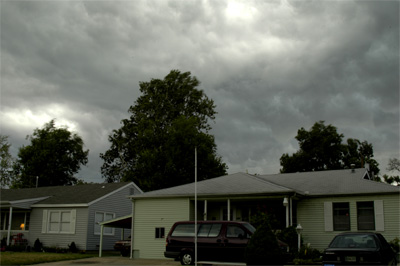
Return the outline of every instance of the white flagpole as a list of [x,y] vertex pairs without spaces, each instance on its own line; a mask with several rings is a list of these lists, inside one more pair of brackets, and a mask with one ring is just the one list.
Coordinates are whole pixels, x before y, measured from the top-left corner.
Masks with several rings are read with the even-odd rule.
[[195,266],[197,266],[197,147],[195,147]]

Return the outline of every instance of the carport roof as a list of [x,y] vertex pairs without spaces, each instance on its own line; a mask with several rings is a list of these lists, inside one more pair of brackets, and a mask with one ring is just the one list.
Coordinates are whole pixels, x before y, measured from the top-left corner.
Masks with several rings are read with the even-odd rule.
[[110,220],[100,223],[100,225],[102,225],[106,227],[121,228],[126,228],[131,229],[132,214],[126,216],[120,217]]

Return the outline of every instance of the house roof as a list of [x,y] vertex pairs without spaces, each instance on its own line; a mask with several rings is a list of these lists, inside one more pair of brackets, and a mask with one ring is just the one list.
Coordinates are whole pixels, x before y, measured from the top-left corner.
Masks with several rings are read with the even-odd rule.
[[0,196],[1,206],[15,202],[30,201],[34,204],[58,205],[63,204],[85,204],[87,205],[97,200],[132,184],[136,187],[133,182],[124,182],[120,183],[89,184],[72,186],[62,186],[44,187],[34,188],[12,189],[0,189]]
[[260,176],[263,180],[289,188],[293,189],[301,194],[312,196],[335,195],[364,194],[398,193],[400,193],[400,187],[393,186],[388,184],[374,181],[369,179],[367,170],[363,168],[357,169],[331,170],[324,171],[294,173],[270,175],[264,175]]
[[[243,173],[237,173],[197,182],[197,195],[200,197],[212,196],[245,195],[271,195],[296,193],[302,195],[314,196],[331,195],[368,194],[395,193],[400,193],[400,188],[390,185],[369,180],[367,169],[361,169],[353,169],[336,170],[313,172],[293,173],[269,175],[251,175]],[[134,199],[162,197],[190,197],[194,195],[195,187],[194,183],[149,192],[138,195],[130,196]]]
[[[293,189],[287,188],[280,185],[265,181],[256,176],[243,173],[238,173],[201,181],[197,182],[197,196],[235,195],[258,194],[281,194],[293,192]],[[183,185],[149,192],[138,195],[130,196],[133,198],[160,197],[176,197],[193,196],[195,189],[195,182]]]

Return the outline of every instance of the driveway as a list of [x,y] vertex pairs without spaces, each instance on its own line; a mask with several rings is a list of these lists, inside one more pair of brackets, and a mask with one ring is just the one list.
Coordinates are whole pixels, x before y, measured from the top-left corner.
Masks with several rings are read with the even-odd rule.
[[176,266],[180,265],[180,262],[172,260],[164,259],[131,259],[128,257],[123,257],[114,256],[110,257],[95,257],[76,260],[63,261],[47,263],[37,264],[33,266],[44,266],[71,265],[78,266],[83,265],[88,266],[100,266],[113,265],[117,266],[134,265],[138,266],[145,265],[169,265]]

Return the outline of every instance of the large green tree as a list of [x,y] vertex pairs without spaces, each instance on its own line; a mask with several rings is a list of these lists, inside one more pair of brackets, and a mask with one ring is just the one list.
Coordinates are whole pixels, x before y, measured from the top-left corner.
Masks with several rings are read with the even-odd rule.
[[99,155],[104,161],[101,171],[108,182],[133,181],[145,191],[169,187],[192,182],[194,177],[194,161],[195,147],[197,147],[198,161],[198,179],[203,180],[226,174],[227,167],[216,153],[216,144],[213,136],[209,134],[210,126],[208,121],[215,119],[215,106],[213,101],[206,96],[202,90],[196,89],[200,84],[196,77],[191,76],[190,72],[181,73],[177,70],[173,70],[163,79],[153,79],[149,82],[140,82],[140,90],[142,94],[129,109],[130,117],[121,121],[122,127],[113,131],[109,138],[111,146],[105,153]]
[[13,169],[14,159],[11,155],[9,151],[10,146],[11,146],[8,141],[8,136],[0,135],[0,188],[4,188],[10,186],[13,178]]
[[280,159],[281,169],[282,174],[283,173],[314,171],[331,170],[349,168],[353,163],[357,168],[364,167],[368,164],[371,172],[377,175],[379,172],[378,163],[373,158],[373,149],[372,145],[366,141],[362,142],[356,139],[349,138],[346,143],[343,143],[344,134],[339,134],[336,127],[329,125],[325,125],[323,120],[314,124],[309,131],[303,128],[299,129],[296,138],[299,143],[299,150],[291,155],[287,154],[283,154]]
[[89,150],[83,151],[84,143],[81,137],[74,133],[72,133],[66,128],[56,128],[54,119],[46,123],[42,129],[35,129],[33,135],[27,137],[32,144],[24,146],[19,149],[17,164],[20,172],[18,180],[15,182],[14,187],[36,187],[36,179],[38,176],[38,186],[59,186],[75,184],[78,180],[74,176],[80,169],[81,165],[86,165],[88,161],[88,156]]

